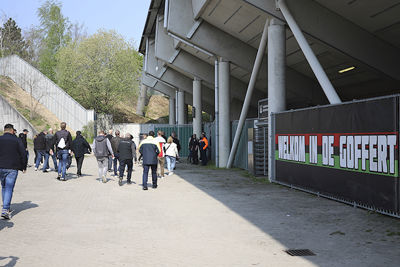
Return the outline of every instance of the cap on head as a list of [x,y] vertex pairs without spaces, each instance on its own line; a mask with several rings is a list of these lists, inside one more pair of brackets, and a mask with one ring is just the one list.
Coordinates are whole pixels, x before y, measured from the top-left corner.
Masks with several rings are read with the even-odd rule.
[[25,133],[26,133],[30,132],[26,129],[23,129],[24,134]]
[[14,126],[11,124],[7,124],[4,126],[4,130],[7,131],[14,130]]

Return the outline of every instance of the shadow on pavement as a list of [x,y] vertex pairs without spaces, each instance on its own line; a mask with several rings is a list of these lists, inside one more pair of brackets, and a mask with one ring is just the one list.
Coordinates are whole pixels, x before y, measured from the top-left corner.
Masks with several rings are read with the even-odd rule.
[[0,231],[6,228],[10,228],[14,226],[14,223],[8,220],[0,219]]
[[[362,265],[368,262],[369,266],[396,266],[400,260],[400,254],[391,248],[400,246],[400,221],[396,219],[347,206],[347,205],[267,182],[257,182],[248,177],[240,170],[212,169],[183,163],[178,165],[175,174],[182,179],[201,190],[233,211],[289,249],[310,249],[318,255],[306,259],[319,266],[349,266]],[[383,263],[378,255],[386,255]],[[399,233],[399,236],[390,236],[389,233]],[[337,261],[339,253],[342,259]]]
[[[12,256],[6,257],[0,256],[0,264],[5,264],[0,266],[8,267],[12,267],[16,265],[19,258],[19,257]],[[8,263],[4,263],[7,262],[7,259],[9,259]]]
[[21,203],[12,203],[11,206],[12,211],[13,209],[12,216],[14,216],[23,211],[28,209],[35,208],[39,206],[38,204],[32,203],[32,201],[24,201]]

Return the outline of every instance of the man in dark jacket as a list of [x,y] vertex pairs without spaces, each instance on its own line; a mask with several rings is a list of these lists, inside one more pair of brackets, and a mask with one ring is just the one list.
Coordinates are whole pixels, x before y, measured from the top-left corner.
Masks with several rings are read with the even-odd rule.
[[119,155],[120,166],[119,175],[119,183],[120,187],[122,184],[123,176],[126,165],[128,169],[127,178],[127,183],[131,185],[131,177],[133,165],[133,160],[134,158],[136,162],[136,147],[135,143],[131,140],[131,135],[127,132],[124,139],[120,139],[119,146],[118,144],[117,152]]
[[26,129],[24,129],[22,133],[19,134],[19,138],[20,138],[23,144],[26,151],[27,157],[27,161],[29,161],[29,153],[27,143],[27,135],[29,131]]
[[13,191],[18,174],[18,169],[24,172],[26,171],[27,163],[26,151],[21,140],[14,135],[14,127],[10,124],[6,124],[4,127],[4,134],[0,138],[0,180],[2,188],[2,193],[3,207],[1,212],[1,216],[5,219],[11,219],[11,212],[10,207]]
[[50,151],[55,151],[55,135],[53,134],[53,130],[50,128],[47,133],[45,137],[46,143],[46,156],[47,160],[45,160],[45,162],[46,168],[43,168],[47,171],[50,171],[50,165],[49,163],[50,157],[52,158],[54,166],[54,170],[57,171],[58,171],[58,167],[56,154],[54,153],[50,153]]
[[113,138],[110,140],[114,155],[113,163],[114,175],[115,176],[119,175],[118,174],[118,169],[119,153],[117,152],[120,141],[121,140],[120,136],[120,132],[121,131],[117,130],[115,132],[115,137],[111,137]]
[[[110,155],[108,158],[108,172],[111,172],[112,170],[113,159]],[[110,142],[110,144],[113,137],[113,130],[110,129],[107,135],[106,136]]]
[[152,187],[157,189],[157,167],[158,161],[157,157],[160,152],[160,148],[159,143],[155,140],[154,135],[155,135],[153,131],[150,131],[148,137],[144,140],[142,142],[139,147],[139,152],[141,153],[143,160],[143,190],[148,190],[147,184],[148,176],[149,169],[151,168],[152,176]]
[[[46,147],[45,132],[46,131],[42,131],[37,137],[35,140],[35,146],[37,153],[37,155],[35,165],[35,171],[37,171],[41,162],[42,158],[45,158]],[[45,167],[44,164],[43,167]]]
[[[69,131],[66,130],[66,124],[67,123],[63,122],[60,124],[61,130],[56,132],[55,137],[55,145],[57,153],[57,158],[59,159],[58,170],[58,174],[57,179],[64,181],[66,180],[65,175],[66,177],[66,172],[68,161],[68,157],[70,156],[71,152],[72,137]],[[54,151],[50,151],[51,154]]]
[[105,135],[104,131],[101,130],[98,135],[95,139],[92,146],[93,146],[93,150],[94,154],[96,157],[98,165],[99,171],[99,176],[101,180],[102,178],[103,183],[107,183],[106,173],[107,175],[108,160],[110,156],[113,157],[113,151],[111,147],[111,144],[109,140]]
[[91,153],[91,148],[85,138],[81,135],[81,131],[77,131],[76,133],[76,137],[72,143],[72,147],[71,148],[74,154],[76,160],[77,166],[77,175],[78,177],[82,176],[82,175],[81,171],[85,153],[87,152]]

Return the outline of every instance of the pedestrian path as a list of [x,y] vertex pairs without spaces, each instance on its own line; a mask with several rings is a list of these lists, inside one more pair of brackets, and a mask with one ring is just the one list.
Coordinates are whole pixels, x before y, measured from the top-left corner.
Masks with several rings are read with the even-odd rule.
[[[55,172],[43,173],[29,168],[26,174],[19,173],[13,200],[14,217],[9,221],[0,220],[0,266],[246,266],[398,266],[400,259],[400,221],[276,185],[254,182],[237,170],[219,170],[179,163],[175,174],[159,180],[159,188],[143,191],[141,187],[141,167],[135,164],[131,186],[125,183],[119,187],[117,177],[110,177],[105,185],[97,178],[97,164],[93,156],[87,156],[83,165],[83,177],[69,176],[67,182],[57,181]],[[303,257],[291,257],[283,251],[288,248],[311,249],[317,256]],[[76,173],[75,162],[68,173]]]

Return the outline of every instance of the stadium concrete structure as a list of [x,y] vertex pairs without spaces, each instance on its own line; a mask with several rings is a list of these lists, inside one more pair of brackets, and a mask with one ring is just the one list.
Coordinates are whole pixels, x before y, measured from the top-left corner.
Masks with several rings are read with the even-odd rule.
[[[218,147],[217,152],[217,165],[221,167],[230,166],[237,141],[232,138],[230,122],[239,119],[239,129],[245,118],[257,117],[257,102],[268,97],[268,114],[287,110],[342,103],[342,102],[394,94],[400,92],[400,28],[399,24],[400,2],[393,0],[372,1],[349,0],[183,0],[152,0],[149,9],[139,49],[144,56],[144,67],[141,92],[143,97],[147,88],[152,88],[170,97],[170,124],[187,124],[187,105],[192,105],[196,111],[193,120],[194,133],[200,134],[202,125],[201,110],[215,117]],[[271,129],[271,120],[269,120],[269,140],[273,140]],[[269,143],[271,154],[274,142]]]

